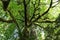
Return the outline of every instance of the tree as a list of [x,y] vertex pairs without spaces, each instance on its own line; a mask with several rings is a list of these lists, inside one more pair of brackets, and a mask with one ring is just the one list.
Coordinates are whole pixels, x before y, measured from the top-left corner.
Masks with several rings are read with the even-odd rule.
[[[52,10],[52,8],[56,7],[57,4],[59,4],[59,1],[53,2],[53,0],[46,0],[47,2],[44,2],[44,0],[10,0],[10,2],[9,5],[7,6],[7,10],[5,12],[3,9],[6,9],[1,7],[1,9],[0,10],[2,10],[3,11],[2,14],[3,16],[0,17],[0,21],[1,21],[1,23],[5,24],[5,25],[10,25],[11,27],[8,26],[8,29],[7,30],[6,29],[4,33],[6,37],[3,39],[8,40],[8,39],[13,39],[13,37],[11,38],[11,36],[13,36],[14,33],[14,30],[16,30],[16,29],[18,30],[17,32],[18,32],[18,36],[17,39],[14,39],[14,40],[40,40],[41,39],[41,40],[44,40],[45,39],[45,40],[52,40],[52,39],[55,40],[56,38],[58,38],[58,40],[59,40],[58,36],[56,36],[56,38],[53,37],[55,36],[55,33],[57,31],[56,26],[58,26],[59,27],[60,25],[58,26],[59,22],[58,21],[59,21],[59,18],[56,19],[55,17],[55,20],[50,20],[50,18],[52,19],[51,16],[49,16],[51,12],[48,11]],[[46,37],[44,39],[43,38],[42,39],[41,38],[40,39],[38,39],[38,36],[37,35],[38,33],[36,33],[36,29],[39,28],[39,30],[46,33],[46,35],[45,35]],[[57,3],[56,5],[53,5],[54,3]],[[60,34],[58,32],[56,34]],[[3,2],[1,4],[2,5]],[[46,25],[46,27],[44,27]],[[47,6],[47,5],[49,5]],[[49,18],[49,17],[51,17]],[[7,30],[9,30],[7,31]],[[11,33],[11,32],[13,32]],[[10,35],[12,35],[10,36]],[[1,1],[0,2],[1,2]],[[57,2],[58,2],[58,3]],[[4,5],[3,5],[4,6]],[[48,7],[49,6],[49,7]],[[49,15],[48,14],[49,14]],[[57,20],[58,20],[58,21]],[[42,25],[43,24],[43,25]],[[55,30],[56,30],[56,31]],[[47,33],[46,33],[47,32]],[[53,34],[54,34],[54,35]],[[9,36],[8,35],[9,35]],[[41,37],[41,36],[40,37]]]

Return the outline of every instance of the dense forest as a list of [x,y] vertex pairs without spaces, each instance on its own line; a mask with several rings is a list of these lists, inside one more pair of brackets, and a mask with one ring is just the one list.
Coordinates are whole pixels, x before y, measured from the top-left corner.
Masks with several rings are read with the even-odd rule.
[[60,0],[0,0],[0,40],[60,40],[60,8],[59,10],[60,6]]

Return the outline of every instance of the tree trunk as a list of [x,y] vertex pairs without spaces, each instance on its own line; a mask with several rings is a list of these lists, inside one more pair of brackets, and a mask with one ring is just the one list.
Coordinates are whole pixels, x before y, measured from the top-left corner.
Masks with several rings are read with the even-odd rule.
[[22,31],[22,36],[21,40],[37,40],[36,32],[35,32],[34,28],[26,28],[28,27],[24,28],[23,33]]

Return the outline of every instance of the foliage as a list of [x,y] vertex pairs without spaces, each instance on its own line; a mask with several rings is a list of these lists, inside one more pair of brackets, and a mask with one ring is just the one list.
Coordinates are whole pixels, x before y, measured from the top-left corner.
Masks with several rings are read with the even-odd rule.
[[60,2],[59,4],[60,1],[58,0],[10,0],[9,4],[8,5],[6,10],[4,10],[3,5],[4,7],[2,0],[0,0],[0,40],[60,40],[60,8],[59,10],[60,6]]

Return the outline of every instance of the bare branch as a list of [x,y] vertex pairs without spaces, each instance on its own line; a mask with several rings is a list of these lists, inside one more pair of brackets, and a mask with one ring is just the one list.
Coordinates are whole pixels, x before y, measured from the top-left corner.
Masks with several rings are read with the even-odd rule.
[[13,21],[16,25],[16,28],[17,26],[19,33],[18,31],[19,37],[21,33],[19,32],[21,32],[20,29],[20,28],[15,18],[9,10],[7,10],[9,13]]
[[59,4],[59,2],[53,6],[51,7],[53,8]]
[[17,24],[16,20],[12,14],[9,10],[7,10],[9,13],[12,19],[19,29],[18,22]]
[[35,5],[34,3],[34,10],[33,15],[30,20],[31,22],[33,18],[34,18],[36,10]]
[[38,24],[34,23],[34,25],[39,26],[41,28],[45,29],[45,28]]
[[33,15],[30,20],[31,22],[33,18],[35,18],[36,15],[35,14],[36,11],[40,9],[38,8],[40,5],[40,0],[38,2],[38,4],[36,8],[34,3],[33,7],[34,5],[34,10]]
[[0,21],[3,22],[9,23],[13,23],[13,20],[7,20],[0,18]]
[[30,23],[30,25],[27,25],[30,27],[33,23],[34,22],[38,21],[38,19],[39,19],[43,16],[48,13],[48,12],[52,6],[52,0],[51,0],[49,8],[47,9],[48,10],[44,12],[41,16],[39,14],[37,18]]
[[56,23],[58,21],[52,21],[46,20],[48,21],[40,21],[42,22],[37,21],[36,23]]
[[15,19],[20,21],[23,22],[25,21],[22,19]]
[[39,15],[33,22],[37,21],[37,20],[43,16],[48,13],[48,12],[52,6],[52,0],[51,0],[49,8],[48,7],[47,11],[44,12],[41,16]]
[[27,9],[26,6],[27,8],[26,2],[27,1],[23,0],[24,9],[25,19],[25,27],[27,27]]

